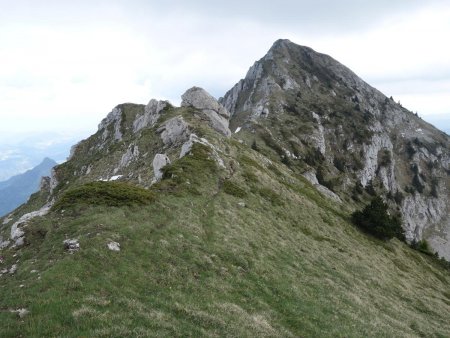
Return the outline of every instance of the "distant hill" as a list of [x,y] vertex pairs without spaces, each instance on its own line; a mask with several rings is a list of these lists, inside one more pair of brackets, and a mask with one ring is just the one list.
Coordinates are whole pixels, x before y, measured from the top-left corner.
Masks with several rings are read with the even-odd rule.
[[31,194],[39,190],[39,186],[41,177],[49,175],[52,168],[57,164],[53,159],[45,158],[38,166],[22,174],[14,176],[7,180],[0,183],[0,215],[4,215],[18,207],[20,205],[26,202]]

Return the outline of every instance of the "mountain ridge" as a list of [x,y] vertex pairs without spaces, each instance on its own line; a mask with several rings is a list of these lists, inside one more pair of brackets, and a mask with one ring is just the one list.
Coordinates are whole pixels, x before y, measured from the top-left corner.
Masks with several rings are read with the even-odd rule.
[[[317,149],[324,158],[322,163],[308,166],[321,176],[330,176],[329,182],[337,177],[355,182],[365,188],[373,183],[380,183],[376,193],[386,196],[398,196],[397,201],[390,206],[394,209],[400,207],[409,241],[422,240],[425,235],[436,251],[450,259],[450,245],[448,241],[450,230],[450,218],[448,208],[450,181],[448,177],[450,155],[448,135],[427,123],[365,82],[349,69],[327,55],[318,53],[310,48],[296,45],[288,40],[277,40],[267,54],[250,68],[245,79],[241,80],[219,100],[231,113],[231,124],[233,130],[245,124],[252,130],[252,124],[260,126],[272,117],[280,133],[278,154],[281,158],[285,155],[296,162],[301,155],[304,159]],[[281,125],[287,122],[296,126],[309,128],[304,132],[300,131],[293,132],[291,127]],[[341,182],[333,188],[342,190],[337,194],[346,194],[346,184]],[[429,235],[422,232],[433,232],[433,225],[442,230],[441,235]],[[291,115],[302,118],[304,123],[292,122]],[[383,153],[389,163],[379,163]],[[351,168],[352,163],[360,161],[359,168]],[[338,151],[345,148],[347,153]],[[308,169],[300,166],[303,171]],[[286,134],[291,138],[286,140]],[[292,158],[293,152],[297,158]]]
[[[100,124],[96,133],[73,147],[68,161],[56,167],[50,176],[42,181],[41,190],[0,223],[0,287],[7,292],[0,299],[0,319],[4,336],[83,336],[106,337],[143,336],[256,336],[261,337],[412,336],[448,336],[450,329],[448,319],[450,274],[445,264],[430,253],[423,253],[396,239],[382,241],[363,232],[350,222],[352,212],[365,206],[376,195],[382,195],[394,213],[399,213],[405,199],[427,200],[432,191],[432,176],[442,172],[441,163],[422,169],[422,161],[415,170],[410,165],[437,151],[427,139],[429,130],[416,142],[391,141],[378,117],[396,112],[396,119],[410,117],[409,113],[393,102],[382,100],[380,107],[365,96],[323,72],[314,77],[300,66],[280,60],[276,54],[253,67],[250,79],[234,91],[233,113],[201,88],[194,87],[183,93],[181,108],[166,101],[150,100],[147,105],[119,104]],[[422,192],[404,192],[404,181],[410,185],[416,175],[420,184],[427,178]],[[401,188],[402,195],[389,196],[385,184]],[[416,117],[407,132],[416,135]],[[390,126],[395,122],[384,117]],[[408,174],[397,176],[404,169]]]

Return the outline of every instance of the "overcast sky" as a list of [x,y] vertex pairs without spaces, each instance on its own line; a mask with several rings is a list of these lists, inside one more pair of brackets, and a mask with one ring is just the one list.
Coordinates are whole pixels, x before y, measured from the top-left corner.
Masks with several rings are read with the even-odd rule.
[[56,131],[87,136],[95,131],[98,124],[116,104],[125,102],[146,103],[152,98],[167,99],[178,105],[183,91],[194,85],[203,87],[216,97],[220,97],[238,81],[255,61],[264,55],[276,39],[285,38],[330,55],[353,70],[370,84],[398,100],[406,107],[450,133],[450,1],[382,0],[372,1],[357,0],[273,1],[132,1],[0,0],[0,141],[20,133]]

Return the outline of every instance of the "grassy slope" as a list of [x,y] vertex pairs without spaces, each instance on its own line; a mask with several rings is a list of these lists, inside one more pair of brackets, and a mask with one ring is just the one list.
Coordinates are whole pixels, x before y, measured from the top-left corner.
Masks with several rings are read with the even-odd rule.
[[[323,198],[306,182],[281,166],[266,164],[259,154],[233,141],[229,141],[227,162],[234,161],[234,174],[230,177],[205,156],[205,150],[198,146],[194,156],[188,156],[167,168],[167,178],[152,188],[158,195],[156,201],[145,207],[88,207],[76,204],[63,212],[54,212],[44,218],[37,219],[27,228],[29,245],[17,252],[5,252],[5,267],[19,260],[16,275],[0,277],[0,324],[2,337],[33,336],[93,337],[186,336],[274,337],[278,336],[327,337],[409,336],[446,337],[450,335],[450,275],[426,256],[412,250],[396,240],[384,244],[365,235],[348,223],[348,210]],[[82,249],[71,256],[63,250],[62,240],[78,237]],[[7,309],[28,308],[31,313],[21,320]],[[110,252],[105,245],[111,240],[120,242],[122,251]]]

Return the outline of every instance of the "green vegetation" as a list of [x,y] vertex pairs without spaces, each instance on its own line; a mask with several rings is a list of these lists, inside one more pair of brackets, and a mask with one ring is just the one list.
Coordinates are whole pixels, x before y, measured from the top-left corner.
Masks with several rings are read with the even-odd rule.
[[119,182],[105,182],[99,181],[85,184],[71,189],[64,193],[52,209],[57,210],[61,210],[70,208],[76,205],[93,205],[114,206],[118,207],[122,206],[139,205],[143,205],[148,204],[154,201],[155,197],[153,193],[142,188],[127,183]]
[[432,255],[432,252],[428,242],[425,240],[421,240],[419,241],[414,241],[411,243],[411,247],[414,249],[426,254],[431,255]]
[[246,192],[236,184],[228,180],[225,180],[223,183],[223,191],[228,194],[236,197],[241,198],[246,196]]
[[[174,162],[165,169],[164,179],[148,191],[159,196],[153,202],[140,205],[108,206],[104,203],[92,203],[76,213],[55,211],[44,217],[34,219],[26,228],[27,247],[3,252],[6,267],[18,261],[17,273],[1,277],[0,321],[2,337],[80,337],[191,336],[200,337],[223,336],[250,337],[304,337],[437,336],[446,337],[450,331],[447,314],[450,308],[449,274],[431,257],[420,254],[396,239],[381,244],[350,225],[345,205],[335,204],[322,196],[305,180],[284,166],[272,164],[276,171],[264,163],[262,155],[233,142],[228,142],[230,155],[240,159],[232,178],[227,181],[218,169],[207,148],[200,145],[193,148],[192,154]],[[134,189],[117,183],[95,182],[102,188],[96,189],[89,184],[61,197],[60,206],[83,205],[85,198],[101,201],[105,198],[104,190]],[[81,249],[72,255],[65,251],[62,242],[68,238],[78,238]],[[235,195],[237,184],[246,191],[245,208],[239,207]],[[22,319],[8,309],[27,308],[31,313]],[[121,244],[121,252],[109,251],[106,245],[111,240]],[[194,184],[199,194],[190,193]]]
[[381,239],[386,240],[396,237],[399,239],[404,240],[404,235],[399,216],[390,216],[388,212],[388,207],[380,197],[376,197],[361,211],[355,211],[352,215],[352,222],[365,231]]

